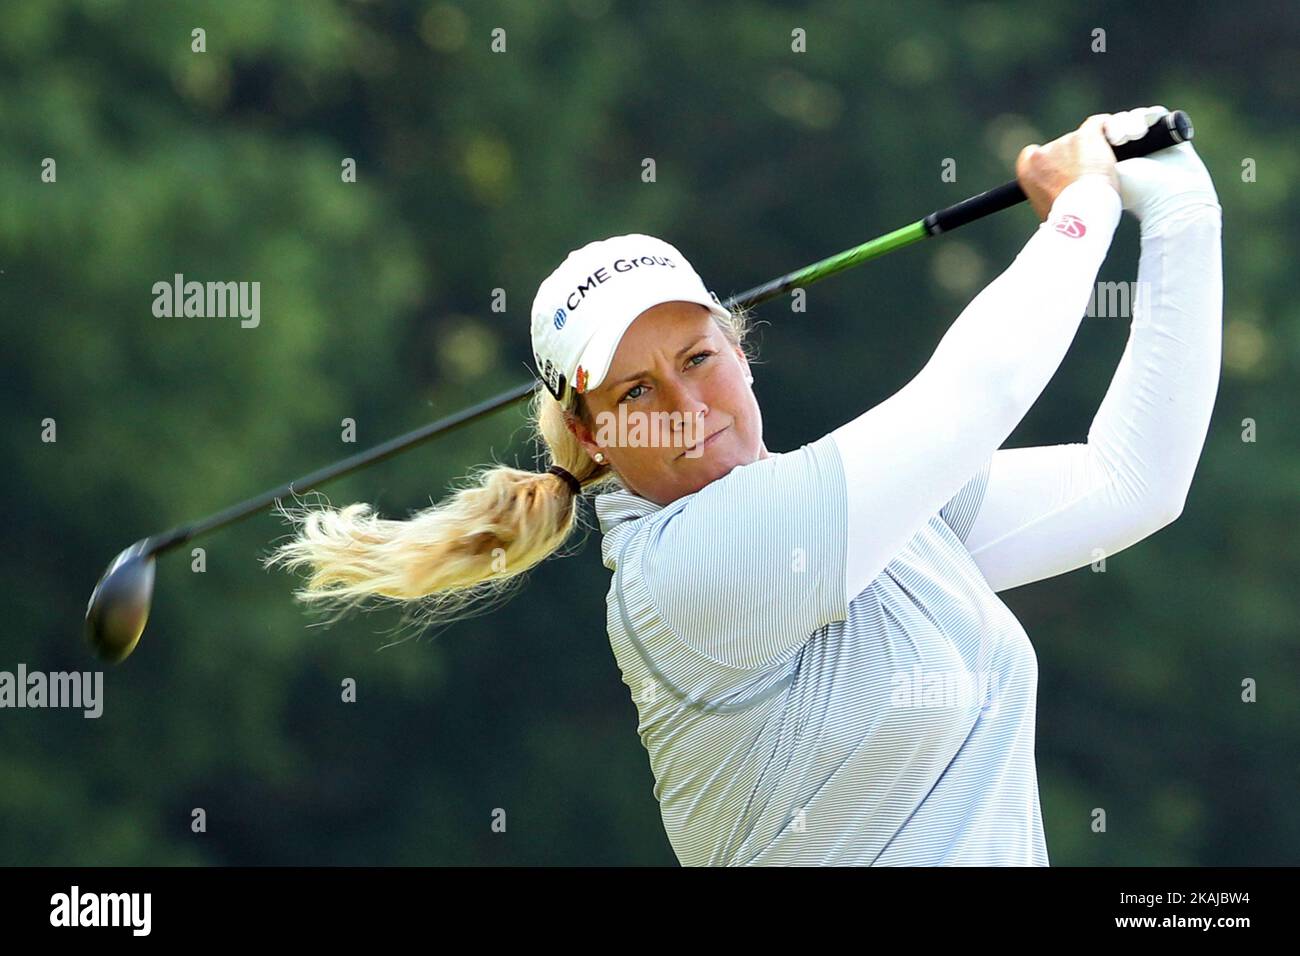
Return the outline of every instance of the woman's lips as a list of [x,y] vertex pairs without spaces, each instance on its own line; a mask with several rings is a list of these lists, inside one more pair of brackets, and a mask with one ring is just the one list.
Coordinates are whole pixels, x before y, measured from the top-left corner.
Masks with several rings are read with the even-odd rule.
[[726,426],[704,440],[704,442],[700,445],[689,448],[677,457],[686,457],[689,452],[694,452],[698,446],[701,450],[708,448],[719,437],[724,433],[729,430],[730,426]]

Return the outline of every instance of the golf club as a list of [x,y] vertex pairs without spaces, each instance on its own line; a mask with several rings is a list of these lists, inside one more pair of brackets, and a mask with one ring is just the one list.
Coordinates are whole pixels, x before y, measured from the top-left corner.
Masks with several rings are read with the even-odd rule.
[[[453,430],[530,396],[538,384],[531,380],[473,406],[316,471],[208,517],[135,542],[115,557],[91,593],[86,613],[86,637],[99,657],[115,664],[130,655],[138,643],[148,618],[155,576],[154,559],[163,553],[264,509],[283,497],[300,493],[400,453],[424,441]],[[1015,180],[932,213],[920,220],[736,295],[723,303],[724,308],[751,307],[928,237],[938,235],[1023,202],[1028,198]],[[1193,139],[1193,127],[1185,111],[1171,111],[1154,124],[1142,138],[1112,148],[1117,161],[1144,155]]]

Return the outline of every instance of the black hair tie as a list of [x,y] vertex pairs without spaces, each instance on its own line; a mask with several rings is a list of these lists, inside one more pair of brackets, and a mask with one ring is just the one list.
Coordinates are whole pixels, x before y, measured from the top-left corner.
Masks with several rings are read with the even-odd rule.
[[557,475],[563,479],[576,497],[582,494],[582,488],[580,482],[568,471],[557,465],[553,465],[548,469],[548,473]]

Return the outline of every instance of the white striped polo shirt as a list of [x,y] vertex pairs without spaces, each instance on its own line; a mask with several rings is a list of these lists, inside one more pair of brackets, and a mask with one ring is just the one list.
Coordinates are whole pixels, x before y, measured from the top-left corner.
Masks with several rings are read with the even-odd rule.
[[595,497],[604,564],[614,572],[606,603],[610,644],[639,714],[638,732],[648,753],[666,833],[681,864],[1047,865],[1034,759],[1037,659],[1022,626],[986,583],[963,543],[984,494],[988,464],[928,520],[867,588],[846,602],[847,490],[842,459],[830,434],[810,444],[739,467],[697,492],[662,506],[622,489]]

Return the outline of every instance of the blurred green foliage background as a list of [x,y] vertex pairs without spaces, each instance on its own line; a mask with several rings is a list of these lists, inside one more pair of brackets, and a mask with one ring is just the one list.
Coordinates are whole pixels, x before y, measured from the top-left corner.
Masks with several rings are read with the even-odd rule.
[[[1037,758],[1049,854],[1055,865],[1295,863],[1300,855],[1296,598],[1300,331],[1297,204],[1300,7],[1293,4],[1079,5],[1059,0],[912,3],[352,2],[9,0],[0,4],[0,296],[6,507],[0,670],[96,669],[80,635],[86,599],[108,560],[131,541],[207,514],[511,387],[529,375],[528,312],[537,285],[571,248],[615,233],[650,232],[677,244],[723,298],[1012,178],[1017,150],[1073,129],[1086,115],[1155,103],[1189,110],[1224,208],[1225,344],[1223,379],[1205,451],[1182,519],[1106,563],[1002,594],[1034,641],[1040,664]],[[105,673],[105,714],[89,721],[77,711],[0,710],[0,862],[8,864],[672,864],[631,702],[608,646],[598,531],[575,556],[547,563],[497,612],[391,647],[396,611],[361,614],[324,629],[290,599],[295,580],[257,563],[286,528],[268,513],[203,539],[208,570],[194,574],[183,550],[160,559],[153,616],[136,655]],[[813,287],[802,315],[782,299],[764,306],[757,385],[772,450],[792,450],[888,397],[916,373],[963,306],[1015,256],[1037,223],[1027,205]],[[369,501],[393,518],[437,500],[472,467],[494,460],[534,465],[527,424],[519,407],[325,488],[330,502]],[[1065,364],[1008,446],[1082,441],[1128,336],[1127,319],[1087,319]],[[261,282],[263,320],[154,318],[151,286],[173,277]],[[1137,225],[1126,215],[1100,279],[1136,278]],[[342,418],[358,421],[357,445],[340,443]],[[1258,680],[1258,703],[1240,701],[1244,678]],[[1095,807],[1108,811],[1106,834],[1089,829]],[[345,677],[358,682],[357,703],[340,702]],[[40,441],[44,418],[57,421],[57,443]],[[943,159],[956,159],[957,182],[940,181]],[[806,30],[807,53],[791,52],[793,29]],[[57,161],[57,182],[40,181],[44,158]],[[196,807],[207,811],[207,833],[189,829]],[[657,182],[641,181],[643,158],[655,158]],[[491,832],[494,809],[507,811],[507,833]],[[507,291],[507,313],[490,311],[496,288]],[[206,30],[206,53],[192,52],[192,29]],[[490,50],[494,28],[505,30],[506,52]],[[347,157],[357,161],[355,184],[339,175]]]

